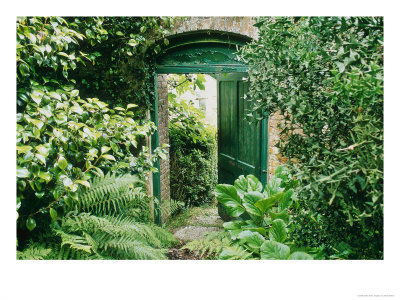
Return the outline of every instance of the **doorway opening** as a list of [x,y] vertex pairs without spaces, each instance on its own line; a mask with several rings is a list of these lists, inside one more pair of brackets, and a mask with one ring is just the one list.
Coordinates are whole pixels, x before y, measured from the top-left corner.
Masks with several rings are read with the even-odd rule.
[[168,119],[169,141],[170,195],[171,202],[186,208],[195,206],[208,205],[215,203],[213,191],[218,181],[217,144],[217,128],[218,124],[217,101],[217,80],[213,76],[206,74],[169,74],[167,78],[168,90]]

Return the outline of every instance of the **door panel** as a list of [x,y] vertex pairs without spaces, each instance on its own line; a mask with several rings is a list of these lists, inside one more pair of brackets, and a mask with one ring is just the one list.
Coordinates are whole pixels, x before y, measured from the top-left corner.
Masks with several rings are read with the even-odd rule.
[[262,138],[266,133],[265,127],[259,122],[256,124],[248,122],[245,118],[250,104],[243,98],[249,87],[249,82],[243,81],[243,77],[248,75],[245,73],[233,73],[225,76],[221,75],[217,76],[218,82],[218,178],[219,183],[227,183],[232,184],[238,176],[243,175],[253,174],[262,181],[265,186],[266,176],[263,175],[262,165],[265,170],[267,165],[261,161],[267,159],[261,155],[265,155],[266,151],[261,151],[263,147],[267,147],[266,142],[266,138]]

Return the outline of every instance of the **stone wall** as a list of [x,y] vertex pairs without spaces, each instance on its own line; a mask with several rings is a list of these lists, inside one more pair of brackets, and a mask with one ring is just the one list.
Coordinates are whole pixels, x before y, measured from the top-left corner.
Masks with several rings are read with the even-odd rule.
[[190,31],[203,30],[212,30],[223,31],[227,32],[236,33],[248,36],[254,39],[258,39],[258,33],[257,28],[252,26],[255,22],[254,17],[187,17],[186,19],[180,20],[175,24],[175,27],[171,34],[176,34]]
[[268,178],[271,178],[277,166],[287,163],[287,159],[279,153],[279,149],[276,144],[279,142],[280,138],[281,130],[279,127],[280,124],[282,124],[283,116],[278,112],[269,117],[268,130]]
[[[158,74],[157,77],[158,108],[159,114],[158,113],[159,146],[161,146],[164,144],[169,144],[168,115],[168,97],[167,74]],[[170,199],[170,173],[169,156],[169,152],[165,159],[160,160],[160,170],[161,192],[161,199],[162,207],[166,208],[169,207]],[[162,216],[163,221],[169,216],[165,212]]]

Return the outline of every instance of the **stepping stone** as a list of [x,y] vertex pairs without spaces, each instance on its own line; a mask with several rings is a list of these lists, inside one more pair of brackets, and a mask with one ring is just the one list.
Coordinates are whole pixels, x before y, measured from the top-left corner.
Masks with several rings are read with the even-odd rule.
[[222,231],[224,230],[218,227],[212,227],[192,226],[188,226],[179,230],[174,234],[175,238],[176,238],[184,242],[187,242],[200,239],[204,239],[206,233],[218,231]]

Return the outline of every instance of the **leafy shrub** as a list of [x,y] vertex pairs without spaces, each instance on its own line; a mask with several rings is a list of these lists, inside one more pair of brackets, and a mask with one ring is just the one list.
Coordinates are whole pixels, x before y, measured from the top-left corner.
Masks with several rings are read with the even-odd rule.
[[[88,82],[89,71],[102,54],[92,50],[113,35],[120,35],[114,29],[109,32],[103,27],[103,18],[78,18],[42,17],[19,17],[17,21],[17,210],[20,216],[17,220],[18,240],[22,242],[47,230],[51,219],[61,215],[65,209],[77,196],[78,190],[90,186],[90,179],[110,171],[120,174],[129,173],[138,175],[142,180],[154,171],[153,163],[162,156],[164,151],[158,148],[151,155],[143,143],[156,129],[153,123],[147,120],[143,111],[148,109],[148,103],[143,105],[131,103],[132,98],[119,99],[110,105],[93,97],[97,90],[91,86],[85,88],[86,99],[81,98],[79,89],[84,81]],[[141,55],[146,52],[145,49],[153,51],[156,46],[151,39],[138,43]],[[165,33],[158,19],[156,26],[152,29],[148,28],[154,38]],[[119,54],[122,60],[122,54],[130,44],[129,40],[123,39]],[[128,30],[123,35],[134,34]],[[112,103],[113,99],[107,98],[108,103]],[[125,26],[130,19],[124,19]],[[142,214],[143,220],[149,218]],[[145,22],[153,23],[149,18]],[[134,37],[140,40],[139,34]],[[119,89],[114,84],[114,90]]]
[[253,175],[249,175],[245,177],[242,174],[234,183],[234,185],[224,184],[220,184],[216,186],[215,192],[218,202],[222,204],[228,214],[235,220],[223,224],[224,228],[230,235],[231,241],[231,245],[223,248],[219,255],[219,259],[314,259],[311,255],[298,250],[295,243],[287,241],[288,233],[288,227],[291,222],[291,217],[289,211],[294,199],[294,188],[297,183],[282,167],[278,167],[275,175],[264,188],[259,180]]
[[[204,125],[204,115],[202,111],[194,107],[193,104],[185,100],[178,100],[175,94],[169,92],[169,113],[170,165],[171,175],[170,179],[171,191],[171,198],[184,202],[186,207],[211,203],[215,200],[212,192],[217,182],[217,162],[216,129],[210,126]],[[188,84],[184,90],[180,84],[180,94],[191,88]],[[201,82],[197,76],[197,80],[193,80],[197,87]]]
[[241,49],[241,59],[251,67],[249,71],[250,87],[248,96],[253,105],[253,113],[268,115],[279,111],[284,117],[279,147],[282,155],[290,159],[288,163],[300,183],[298,192],[299,204],[294,217],[297,225],[292,234],[294,239],[306,245],[318,245],[322,243],[332,250],[338,243],[345,242],[354,250],[351,258],[383,258],[383,18],[367,17],[312,17],[294,18],[282,17],[276,18],[260,18],[256,24],[259,29],[259,39]]

